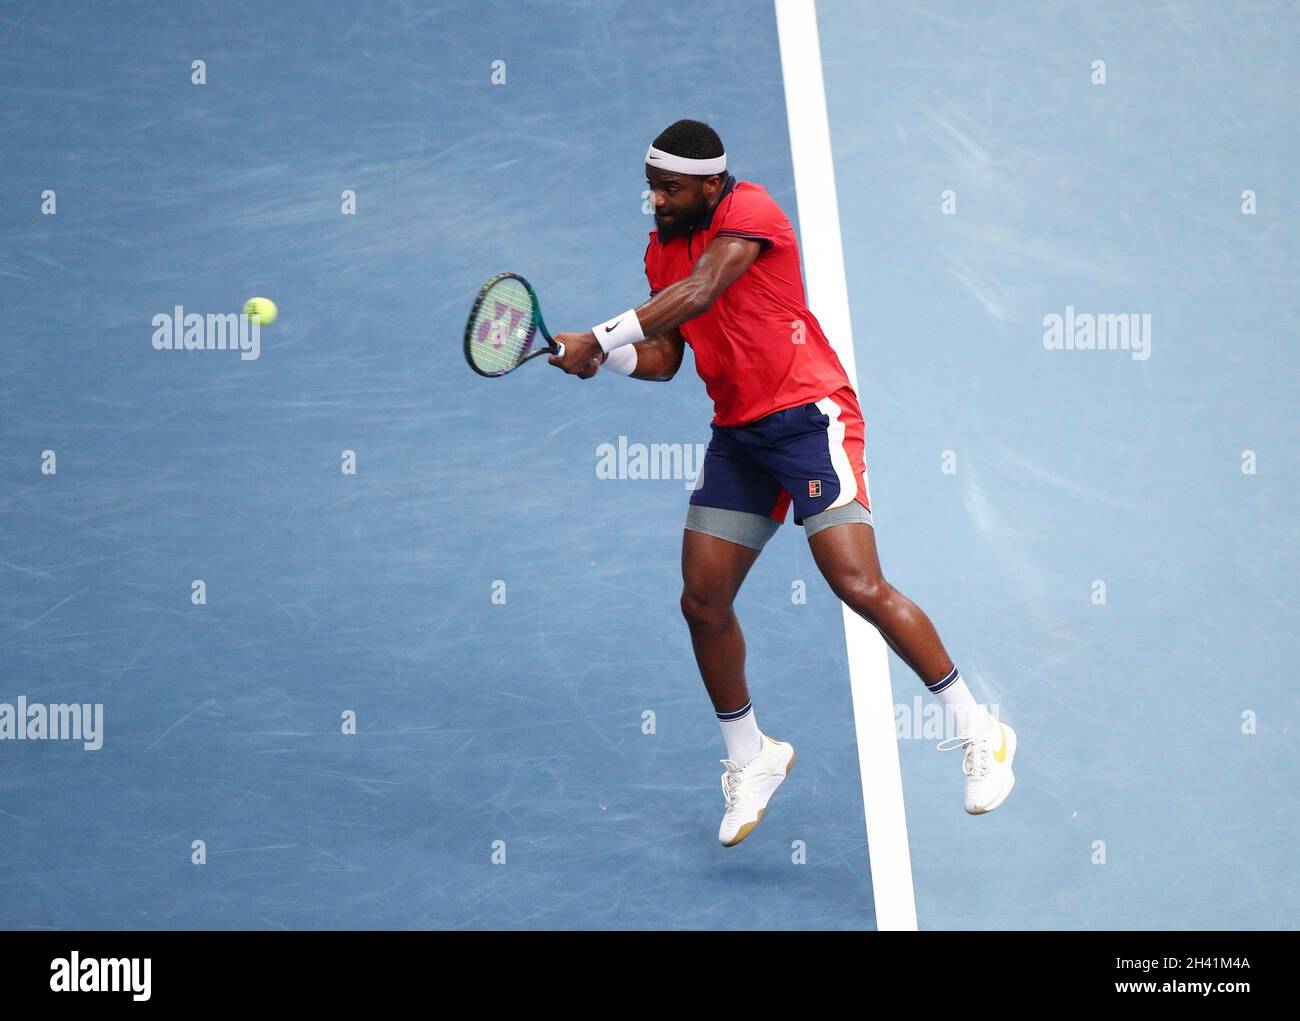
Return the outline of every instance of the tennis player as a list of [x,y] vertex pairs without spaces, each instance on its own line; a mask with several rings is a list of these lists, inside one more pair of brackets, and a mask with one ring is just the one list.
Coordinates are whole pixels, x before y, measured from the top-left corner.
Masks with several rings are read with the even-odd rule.
[[586,380],[602,369],[649,381],[666,381],[676,375],[687,343],[716,408],[700,484],[690,499],[684,529],[682,611],[690,630],[695,656],[722,730],[727,753],[722,779],[725,807],[718,840],[735,846],[753,830],[796,759],[793,746],[761,733],[745,678],[745,642],[732,604],[751,565],[793,506],[793,521],[804,528],[816,563],[835,594],[876,628],[952,716],[957,735],[939,748],[964,748],[964,808],[974,815],[999,807],[1012,790],[1016,734],[976,702],[926,614],[885,580],[877,555],[864,454],[865,425],[855,391],[804,297],[797,240],[788,218],[761,186],[732,177],[720,137],[705,123],[681,119],[660,134],[646,152],[646,175],[654,200],[655,223],[644,258],[651,299],[584,332],[554,334],[566,349],[549,363]]

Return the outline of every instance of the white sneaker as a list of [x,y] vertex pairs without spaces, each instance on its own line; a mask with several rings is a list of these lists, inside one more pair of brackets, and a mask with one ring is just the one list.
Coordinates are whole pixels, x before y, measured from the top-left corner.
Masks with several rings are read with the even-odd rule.
[[721,781],[726,807],[719,832],[719,841],[725,846],[734,846],[747,837],[761,820],[771,797],[784,780],[795,761],[795,751],[792,745],[763,735],[763,748],[757,755],[743,766],[729,759],[720,760],[725,768]]
[[1017,746],[1016,734],[1010,726],[1002,723],[982,733],[951,738],[940,743],[937,747],[940,752],[965,747],[963,767],[966,779],[964,785],[964,806],[967,813],[977,815],[993,811],[1003,803],[1011,792],[1015,782],[1012,764]]

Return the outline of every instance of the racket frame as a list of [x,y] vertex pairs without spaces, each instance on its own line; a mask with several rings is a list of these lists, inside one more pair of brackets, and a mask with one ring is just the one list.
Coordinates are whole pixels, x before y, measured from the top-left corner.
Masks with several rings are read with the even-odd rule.
[[[466,323],[463,348],[466,361],[474,372],[487,378],[498,378],[516,370],[526,362],[542,355],[551,354],[563,356],[565,346],[553,340],[546,327],[541,313],[539,300],[533,287],[524,277],[511,272],[503,272],[492,277],[483,285],[474,303]],[[532,305],[533,321],[523,348],[526,353],[510,368],[493,372],[483,370],[476,365],[471,354],[471,346],[475,341],[472,335],[475,320],[484,301],[493,287],[505,279],[513,279],[522,284],[527,291]],[[546,346],[530,352],[535,336],[539,333],[546,342]]]

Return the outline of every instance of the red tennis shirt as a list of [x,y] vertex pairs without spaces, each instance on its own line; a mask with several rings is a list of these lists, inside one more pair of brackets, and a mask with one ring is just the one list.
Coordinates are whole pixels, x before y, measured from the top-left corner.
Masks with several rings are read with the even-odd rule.
[[763,250],[749,268],[719,296],[709,310],[679,327],[682,335],[694,352],[696,368],[715,404],[715,425],[734,426],[753,422],[772,413],[820,400],[850,385],[845,370],[806,303],[797,242],[789,220],[762,186],[730,177],[709,217],[686,236],[663,240],[652,230],[645,257],[646,274],[653,294],[691,274],[696,260],[716,236],[739,236],[761,241]]

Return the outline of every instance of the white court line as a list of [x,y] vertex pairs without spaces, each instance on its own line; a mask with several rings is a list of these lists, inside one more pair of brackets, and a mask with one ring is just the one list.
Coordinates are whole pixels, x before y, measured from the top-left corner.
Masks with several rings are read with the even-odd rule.
[[[856,389],[857,379],[818,32],[814,0],[775,0],[778,31],[809,307],[823,327]],[[876,629],[842,604],[877,924],[880,930],[916,930],[917,921],[886,645]]]

